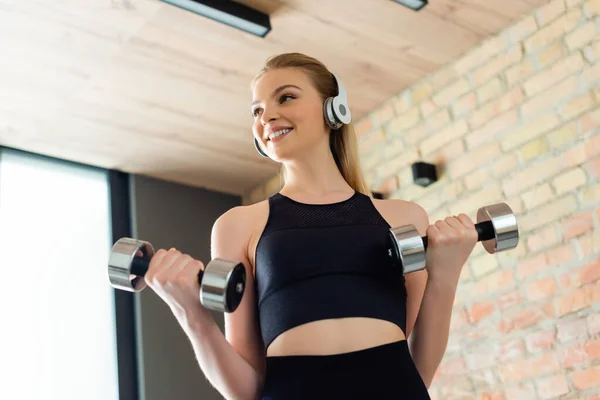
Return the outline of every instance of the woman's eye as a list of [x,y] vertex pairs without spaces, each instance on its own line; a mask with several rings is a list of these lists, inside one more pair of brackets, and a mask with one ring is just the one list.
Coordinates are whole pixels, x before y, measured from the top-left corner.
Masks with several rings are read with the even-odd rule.
[[294,97],[290,95],[286,95],[288,94],[281,96],[280,101],[281,102],[283,102],[284,99],[287,98],[293,99]]

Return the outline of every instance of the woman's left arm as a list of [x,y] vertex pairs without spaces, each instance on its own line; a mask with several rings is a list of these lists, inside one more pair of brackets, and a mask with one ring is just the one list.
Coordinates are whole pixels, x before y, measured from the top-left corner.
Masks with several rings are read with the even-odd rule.
[[406,277],[407,292],[409,300],[407,304],[407,334],[413,360],[426,386],[430,387],[436,372],[443,358],[448,342],[450,323],[455,295],[462,268],[477,242],[477,234],[474,224],[469,217],[464,214],[438,221],[433,225],[429,225],[429,219],[424,209],[413,202],[415,209],[411,215],[415,218],[413,223],[421,236],[428,236],[428,247],[426,253],[426,271],[413,273]]

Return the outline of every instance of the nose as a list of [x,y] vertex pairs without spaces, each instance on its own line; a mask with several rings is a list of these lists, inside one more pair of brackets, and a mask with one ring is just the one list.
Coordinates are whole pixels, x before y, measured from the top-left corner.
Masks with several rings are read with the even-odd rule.
[[272,108],[266,109],[268,108],[265,108],[261,116],[262,125],[264,126],[278,118],[278,114]]

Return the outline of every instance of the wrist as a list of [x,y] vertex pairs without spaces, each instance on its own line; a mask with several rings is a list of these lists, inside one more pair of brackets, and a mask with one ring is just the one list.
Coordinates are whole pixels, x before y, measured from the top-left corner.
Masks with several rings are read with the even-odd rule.
[[215,323],[214,319],[210,311],[199,305],[190,309],[182,309],[172,310],[175,316],[182,328],[186,333],[201,333],[201,331],[208,329],[210,325]]
[[427,279],[426,289],[432,289],[438,291],[447,291],[456,292],[458,285],[459,277],[448,276],[451,274],[433,274],[429,273]]

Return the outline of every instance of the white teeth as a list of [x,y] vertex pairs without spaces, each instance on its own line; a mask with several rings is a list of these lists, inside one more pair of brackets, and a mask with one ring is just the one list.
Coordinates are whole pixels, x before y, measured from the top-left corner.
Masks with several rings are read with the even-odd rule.
[[283,134],[287,133],[292,130],[290,128],[286,128],[277,131],[273,133],[268,136],[269,140],[271,140],[277,137],[282,135]]

